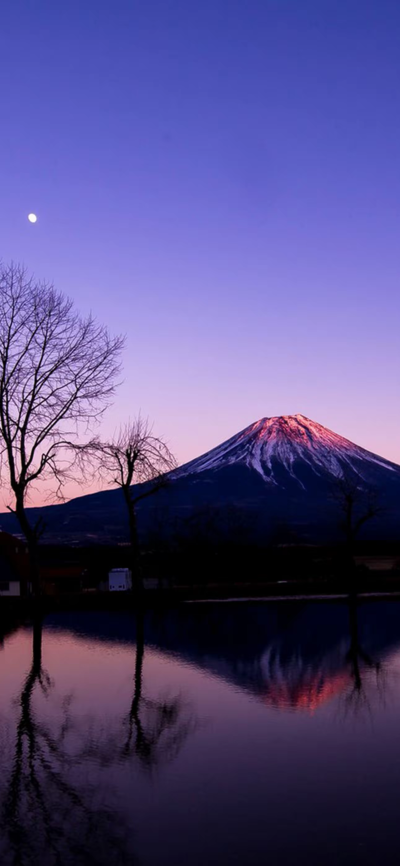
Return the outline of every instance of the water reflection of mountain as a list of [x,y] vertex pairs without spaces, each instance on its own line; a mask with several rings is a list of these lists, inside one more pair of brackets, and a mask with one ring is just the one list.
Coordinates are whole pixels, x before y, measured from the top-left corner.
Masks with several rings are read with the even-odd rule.
[[[186,662],[219,676],[238,687],[258,696],[270,705],[312,710],[346,688],[359,673],[353,669],[369,660],[374,667],[380,663],[400,645],[400,602],[378,602],[360,603],[355,616],[350,617],[347,603],[284,603],[212,604],[186,605],[166,611],[153,611],[146,614],[145,639],[147,643]],[[135,619],[131,615],[96,613],[55,614],[46,620],[47,627],[67,629],[85,638],[108,642],[135,643]]]

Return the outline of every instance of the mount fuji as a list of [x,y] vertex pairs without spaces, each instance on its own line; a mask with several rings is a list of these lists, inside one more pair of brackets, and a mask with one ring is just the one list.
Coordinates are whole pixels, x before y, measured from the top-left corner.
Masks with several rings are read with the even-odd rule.
[[364,449],[301,414],[262,418],[212,450],[181,467],[173,473],[172,498],[190,504],[222,506],[227,503],[238,506],[249,518],[255,530],[263,535],[282,526],[304,540],[335,537],[342,514],[338,503],[340,484],[348,484],[366,495],[373,493],[379,506],[379,515],[364,528],[364,537],[400,538],[400,466]]
[[268,486],[287,487],[299,486],[305,490],[310,472],[318,479],[325,477],[340,478],[350,475],[366,485],[376,485],[380,481],[385,483],[390,476],[400,478],[400,467],[354,444],[301,414],[262,418],[219,446],[177,470],[173,475],[177,479],[211,471],[215,472],[231,466],[244,466],[257,473]]
[[[400,466],[366,450],[300,414],[262,418],[215,448],[170,473],[168,487],[142,501],[139,513],[139,525],[144,532],[157,522],[165,527],[176,526],[202,512],[222,515],[232,511],[244,518],[254,537],[265,538],[283,526],[298,539],[311,541],[337,536],[341,510],[333,494],[342,478],[366,493],[373,490],[380,507],[379,514],[364,526],[364,537],[397,540],[400,536]],[[32,517],[44,516],[49,538],[70,542],[123,540],[128,533],[121,490],[115,489],[80,497],[64,504],[32,510]],[[12,515],[0,515],[0,528],[10,531],[18,531]]]

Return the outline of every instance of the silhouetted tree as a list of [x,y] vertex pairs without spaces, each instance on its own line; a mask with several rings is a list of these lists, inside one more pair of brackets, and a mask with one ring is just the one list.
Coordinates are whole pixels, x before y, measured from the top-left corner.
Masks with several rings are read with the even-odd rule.
[[27,541],[31,565],[31,581],[35,594],[39,591],[37,547],[43,528],[41,520],[31,523],[26,512],[26,505],[30,490],[40,481],[49,480],[56,485],[56,494],[60,495],[64,483],[75,475],[77,457],[82,458],[83,450],[76,447],[83,429],[87,431],[93,421],[97,420],[109,404],[115,390],[123,341],[121,337],[111,337],[106,328],[97,325],[91,315],[84,319],[75,312],[72,302],[49,284],[36,282],[21,266],[0,266],[0,447],[4,482],[7,474],[7,483],[13,494],[13,504],[9,509],[15,513]]
[[121,488],[128,516],[132,571],[135,590],[143,590],[143,581],[139,560],[139,546],[136,509],[138,503],[167,485],[166,475],[176,467],[176,460],[163,438],[154,435],[150,423],[139,416],[122,427],[114,440],[107,442],[97,442],[92,452],[99,462],[101,476]]
[[346,553],[345,566],[351,572],[354,568],[354,545],[361,529],[365,524],[375,518],[383,510],[380,504],[378,492],[373,486],[362,483],[359,477],[344,473],[331,487],[331,497],[338,507],[340,515],[338,525],[345,538],[345,549]]

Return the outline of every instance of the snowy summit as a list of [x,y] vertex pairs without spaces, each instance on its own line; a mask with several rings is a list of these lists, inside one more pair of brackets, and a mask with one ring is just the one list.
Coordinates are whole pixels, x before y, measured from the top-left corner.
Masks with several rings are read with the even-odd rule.
[[390,473],[400,473],[400,467],[358,446],[341,436],[300,414],[262,418],[220,445],[198,458],[186,464],[173,474],[176,479],[207,471],[220,470],[228,466],[243,465],[257,472],[268,485],[282,485],[283,476],[282,470],[304,488],[303,473],[306,468],[310,470],[317,476],[328,475],[339,478],[350,472],[369,483],[371,471],[378,467]]

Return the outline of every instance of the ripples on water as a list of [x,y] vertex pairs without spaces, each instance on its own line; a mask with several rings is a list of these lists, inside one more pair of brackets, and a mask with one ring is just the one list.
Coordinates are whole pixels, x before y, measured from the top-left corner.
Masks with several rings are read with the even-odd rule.
[[0,651],[1,863],[5,866],[84,864],[141,864],[147,866],[206,866],[216,864],[355,864],[398,863],[400,838],[399,804],[400,786],[400,602],[369,602],[350,608],[344,603],[284,603],[183,605],[175,610],[148,613],[144,622],[129,614],[82,613],[58,614],[4,636]]

